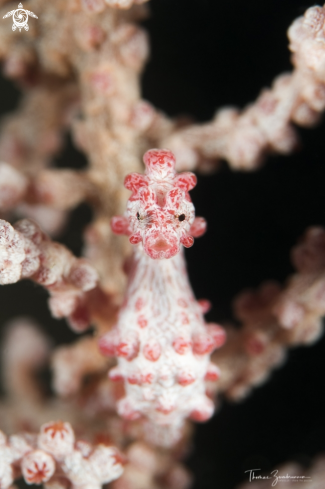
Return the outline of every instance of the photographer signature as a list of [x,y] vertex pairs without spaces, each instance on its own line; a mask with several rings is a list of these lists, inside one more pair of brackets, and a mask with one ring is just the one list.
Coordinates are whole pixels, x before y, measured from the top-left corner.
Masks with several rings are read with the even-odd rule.
[[290,474],[283,475],[279,475],[279,470],[274,470],[268,475],[256,475],[255,472],[262,469],[251,469],[244,472],[249,474],[249,482],[256,480],[268,480],[272,481],[271,486],[274,487],[276,486],[278,482],[290,481],[301,482],[307,482],[311,481],[311,477],[300,475],[288,475]]

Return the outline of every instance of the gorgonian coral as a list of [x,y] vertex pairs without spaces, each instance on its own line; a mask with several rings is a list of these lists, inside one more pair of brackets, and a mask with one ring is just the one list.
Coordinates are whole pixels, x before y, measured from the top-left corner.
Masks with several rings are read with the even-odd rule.
[[[183,248],[188,248],[207,229],[204,218],[196,218],[189,193],[197,179],[189,170],[212,172],[223,158],[235,169],[253,170],[259,166],[267,153],[289,154],[297,147],[298,139],[293,123],[307,128],[316,124],[325,106],[324,33],[325,7],[312,7],[288,29],[294,72],[278,76],[270,89],[264,89],[256,101],[242,111],[232,108],[219,109],[211,122],[196,125],[183,118],[170,118],[141,98],[139,78],[149,52],[147,33],[137,24],[148,15],[143,0],[30,0],[28,7],[39,16],[22,38],[0,26],[0,53],[4,74],[18,83],[24,93],[18,110],[3,121],[0,143],[0,283],[7,284],[28,278],[45,287],[49,294],[49,307],[54,317],[66,317],[73,331],[81,332],[93,325],[93,332],[73,344],[51,350],[49,343],[25,318],[9,324],[3,351],[4,379],[7,401],[0,404],[1,429],[22,434],[0,437],[0,487],[8,488],[21,473],[27,483],[44,483],[47,488],[96,488],[122,475],[121,460],[112,444],[124,450],[129,459],[125,474],[113,483],[115,489],[187,489],[191,479],[178,460],[184,457],[191,429],[187,417],[201,422],[212,416],[216,392],[234,400],[244,397],[252,386],[261,384],[275,366],[282,364],[289,346],[312,343],[320,336],[320,319],[324,312],[324,230],[312,227],[292,254],[297,271],[285,286],[267,282],[256,292],[243,292],[235,301],[235,313],[242,324],[240,329],[227,326],[228,340],[224,348],[213,353],[225,340],[224,330],[217,324],[206,324],[202,316],[209,308],[208,301],[196,301],[187,277]],[[48,235],[59,234],[70,210],[85,201],[93,208],[93,220],[84,233],[86,258],[78,258]],[[64,135],[68,130],[78,149],[87,157],[87,167],[80,169],[47,168],[64,146]],[[38,378],[40,368],[51,365],[56,399],[42,394]],[[46,423],[50,419],[68,419],[85,439],[75,442],[71,425],[62,422]],[[144,152],[145,174],[139,173]],[[0,1],[5,14],[8,1]]]
[[51,486],[64,487],[70,483],[74,489],[86,487],[96,489],[101,487],[103,483],[108,483],[122,475],[123,468],[121,463],[122,458],[115,448],[101,444],[94,446],[84,441],[75,441],[74,433],[69,423],[65,423],[61,421],[55,421],[41,426],[40,433],[36,435],[26,434],[13,435],[8,439],[0,430],[0,485],[1,489],[7,489],[21,473],[27,484],[36,484],[47,483]]

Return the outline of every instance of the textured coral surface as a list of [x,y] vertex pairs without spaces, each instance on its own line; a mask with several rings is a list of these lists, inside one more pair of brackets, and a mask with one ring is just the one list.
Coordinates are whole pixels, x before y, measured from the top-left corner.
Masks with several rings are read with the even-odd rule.
[[[62,489],[70,486],[96,488],[121,474],[121,463],[126,463],[124,474],[111,484],[116,489],[188,489],[192,479],[182,464],[191,447],[192,424],[185,417],[201,421],[211,416],[214,403],[220,413],[210,423],[199,428],[193,465],[199,489],[217,486],[233,489],[239,480],[247,480],[246,468],[260,467],[265,473],[286,460],[298,460],[303,465],[283,467],[290,473],[311,476],[313,486],[322,488],[323,460],[306,470],[306,462],[323,448],[316,440],[323,439],[322,354],[321,321],[324,311],[323,127],[309,133],[297,127],[316,128],[324,108],[324,6],[300,5],[295,0],[229,5],[207,2],[199,8],[193,0],[140,1],[76,0],[46,2],[31,0],[24,6],[39,15],[30,19],[28,32],[12,31],[8,17],[0,25],[2,72],[22,90],[19,107],[3,119],[0,138],[0,268],[2,321],[4,325],[2,358],[4,398],[0,402],[0,427],[7,435],[1,437],[0,487],[7,487],[22,475],[26,481]],[[57,420],[58,433],[70,433],[68,453],[59,453],[41,437],[50,420]],[[189,170],[197,172],[200,184],[191,194],[199,213],[208,218],[209,233],[192,248],[193,240],[206,230],[206,220],[196,217],[188,192],[195,186],[196,178]],[[73,332],[87,332],[80,339],[45,312],[47,298],[52,317],[65,318]],[[150,29],[152,52],[141,90],[139,79],[150,51],[145,26]],[[174,158],[169,151],[154,150],[145,155],[146,174],[140,157],[151,147],[167,147],[175,153],[178,175],[174,171]],[[5,324],[7,318],[29,312],[39,319],[42,327],[22,317]],[[228,339],[224,347],[208,356],[225,338],[218,323],[224,324]],[[293,21],[288,33],[292,67],[285,49],[284,32]],[[183,246],[186,250],[193,293],[186,275]],[[57,341],[71,344],[55,345],[40,330],[45,328]],[[3,15],[17,5],[0,1]],[[4,107],[9,108],[5,90],[0,96]],[[177,114],[191,111],[198,121]],[[252,395],[236,408],[227,402],[243,400]],[[79,442],[73,442],[71,423]],[[17,456],[14,439],[22,449]],[[241,171],[258,170],[245,176]],[[312,348],[292,350],[299,345]],[[208,312],[208,325],[202,318]]]
[[4,434],[0,431],[0,477],[1,487],[5,489],[9,487],[20,471],[27,484],[37,484],[49,482],[54,485],[64,486],[70,482],[73,488],[81,488],[85,487],[100,488],[103,483],[107,483],[119,477],[123,470],[120,462],[121,458],[116,449],[101,444],[94,447],[83,441],[75,441],[74,433],[69,423],[65,423],[61,421],[55,421],[41,426],[40,433],[36,435],[27,434],[14,435],[7,439]]

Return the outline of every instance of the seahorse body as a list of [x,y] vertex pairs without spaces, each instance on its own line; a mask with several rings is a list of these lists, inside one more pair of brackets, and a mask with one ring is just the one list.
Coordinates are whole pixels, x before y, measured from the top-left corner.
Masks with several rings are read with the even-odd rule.
[[129,419],[136,419],[142,415],[146,416],[153,426],[159,426],[168,431],[167,439],[176,439],[186,417],[200,421],[204,421],[211,417],[214,409],[212,400],[205,395],[205,379],[217,379],[219,370],[209,362],[209,354],[224,342],[224,332],[219,325],[205,325],[200,305],[195,299],[188,280],[181,244],[190,247],[193,243],[193,235],[198,236],[205,231],[205,222],[200,218],[194,218],[194,207],[187,192],[196,184],[195,176],[190,173],[176,174],[174,155],[166,150],[151,150],[145,154],[146,175],[133,174],[126,177],[125,186],[134,192],[129,200],[126,217],[114,218],[112,225],[115,232],[129,234],[131,242],[136,244],[125,300],[115,328],[100,339],[100,347],[103,353],[118,356],[118,366],[109,372],[112,379],[125,379],[126,396],[118,403],[119,414]]

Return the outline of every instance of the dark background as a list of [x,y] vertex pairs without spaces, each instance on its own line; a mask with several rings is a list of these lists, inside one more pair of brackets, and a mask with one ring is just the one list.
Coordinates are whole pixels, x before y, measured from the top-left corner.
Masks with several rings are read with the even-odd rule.
[[[290,263],[289,251],[309,225],[325,225],[324,187],[325,177],[325,151],[324,124],[313,130],[300,130],[301,150],[291,157],[269,157],[262,169],[252,173],[232,172],[225,163],[219,172],[211,176],[199,176],[199,184],[191,193],[198,213],[208,219],[209,232],[187,251],[190,278],[198,298],[208,298],[214,306],[207,319],[222,322],[232,319],[231,303],[235,295],[245,287],[256,287],[265,279],[284,281],[293,270]],[[143,77],[143,96],[170,115],[189,114],[199,121],[210,120],[217,107],[228,104],[242,106],[255,99],[262,87],[270,84],[275,76],[291,69],[286,31],[292,21],[315,3],[294,0],[150,0],[151,18],[143,23],[150,33],[152,53]],[[216,416],[208,423],[197,427],[193,452],[187,462],[196,477],[195,489],[233,489],[239,482],[248,480],[245,470],[259,468],[268,471],[276,465],[293,459],[307,466],[315,455],[325,450],[325,397],[323,391],[325,340],[321,339],[315,346],[292,350],[285,367],[275,372],[268,383],[254,391],[244,402],[233,404],[223,401]],[[1,325],[15,315],[30,315],[37,319],[58,343],[72,341],[74,336],[63,322],[51,318],[46,305],[47,294],[29,281],[0,288],[0,317]],[[69,224],[61,240],[76,253],[81,253],[81,230],[91,218],[91,210],[83,204],[72,213]],[[2,80],[0,88],[0,107],[4,113],[14,108],[19,96],[9,81]],[[79,165],[81,157],[69,147],[54,164],[61,166]]]

